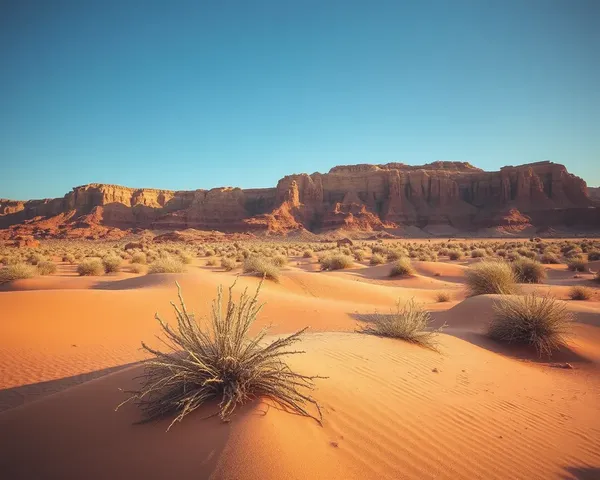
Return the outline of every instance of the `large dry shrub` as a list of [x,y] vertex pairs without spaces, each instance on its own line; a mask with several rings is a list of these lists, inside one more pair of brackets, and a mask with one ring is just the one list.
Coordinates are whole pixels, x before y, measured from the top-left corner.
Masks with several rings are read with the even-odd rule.
[[472,296],[486,294],[511,294],[517,291],[515,275],[510,265],[506,262],[493,260],[487,260],[470,266],[465,272],[465,276],[468,295]]
[[389,274],[390,277],[405,276],[413,276],[416,272],[409,258],[404,257],[395,261],[392,266],[391,270]]
[[36,273],[36,269],[32,265],[22,262],[11,264],[3,268],[0,268],[0,283],[10,282],[14,280],[21,279],[32,278]]
[[148,274],[171,273],[181,273],[185,272],[186,268],[179,258],[174,257],[170,256],[165,256],[156,260],[149,266],[148,270]]
[[108,255],[103,258],[102,261],[103,266],[106,273],[115,273],[120,271],[121,267],[122,258],[115,255]]
[[88,259],[84,259],[77,267],[77,273],[81,276],[98,276],[103,274],[105,270],[103,265],[101,261],[97,259],[90,258]]
[[373,253],[369,261],[370,265],[379,265],[385,263],[385,259],[383,256],[383,255],[377,253]]
[[42,275],[50,275],[56,273],[57,269],[57,268],[56,264],[48,260],[43,260],[37,263],[37,269],[39,274]]
[[525,344],[533,346],[540,356],[544,354],[550,356],[553,351],[565,346],[573,319],[573,315],[567,311],[565,303],[558,301],[550,295],[544,295],[540,296],[533,293],[525,296],[504,296],[498,301],[493,304],[494,315],[488,332],[490,337],[496,340],[511,343]]
[[354,260],[351,256],[340,253],[330,255],[326,256],[321,259],[321,270],[336,270],[349,268],[354,265]]
[[403,305],[399,299],[396,305],[396,309],[387,314],[381,314],[377,312],[369,315],[361,316],[367,322],[357,330],[360,333],[401,339],[413,343],[436,350],[437,349],[436,336],[443,328],[435,329],[430,327],[431,315],[412,299]]
[[[227,301],[223,302],[223,289],[219,286],[209,319],[198,321],[187,310],[178,284],[179,307],[172,303],[177,321],[175,329],[165,322],[156,314],[156,318],[162,329],[164,345],[168,348],[167,352],[156,350],[142,342],[142,348],[153,357],[145,361],[145,368],[140,389],[128,392],[129,398],[120,405],[132,401],[142,409],[144,422],[172,414],[177,414],[168,428],[212,399],[218,399],[218,414],[222,420],[227,421],[238,406],[260,397],[268,398],[285,409],[303,416],[312,418],[321,423],[322,417],[319,405],[310,394],[316,376],[306,376],[293,371],[284,360],[287,355],[304,353],[287,349],[299,341],[306,328],[288,336],[279,338],[269,343],[264,340],[268,330],[264,329],[254,337],[250,337],[249,332],[262,307],[257,301],[261,284],[251,298],[245,289],[236,304],[232,291],[235,284],[230,287]],[[307,410],[307,403],[313,404],[318,413],[314,415]]]
[[244,260],[243,269],[244,273],[248,273],[260,276],[277,282],[279,281],[280,273],[279,268],[266,257],[253,255]]
[[518,281],[522,283],[542,283],[546,277],[546,272],[541,263],[526,257],[521,257],[513,262],[511,265]]

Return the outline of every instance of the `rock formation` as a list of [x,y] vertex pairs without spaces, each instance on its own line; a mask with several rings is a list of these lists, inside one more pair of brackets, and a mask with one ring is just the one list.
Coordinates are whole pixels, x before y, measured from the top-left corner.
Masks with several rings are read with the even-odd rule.
[[538,228],[565,226],[600,227],[600,215],[597,203],[590,198],[584,180],[567,172],[565,166],[546,161],[513,167],[509,165],[496,172],[487,172],[463,162],[436,162],[420,166],[400,164],[336,166],[326,174],[296,174],[283,177],[274,188],[257,189],[215,188],[210,190],[178,191],[130,188],[112,185],[93,184],[77,187],[62,198],[24,201],[0,200],[0,229],[10,229],[12,235],[32,233],[38,237],[50,236],[67,237],[79,228],[90,237],[117,237],[129,229],[181,230],[189,228],[227,232],[265,232],[275,234],[306,230],[317,232],[339,229],[367,231],[390,229],[403,226],[430,227],[446,224],[461,231],[498,226],[532,225]]

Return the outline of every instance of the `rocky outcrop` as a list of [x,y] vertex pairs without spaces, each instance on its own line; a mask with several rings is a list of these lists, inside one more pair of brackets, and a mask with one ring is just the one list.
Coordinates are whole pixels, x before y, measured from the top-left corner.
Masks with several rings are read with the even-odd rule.
[[328,173],[296,174],[283,177],[275,188],[245,189],[229,187],[190,191],[176,191],[152,189],[137,189],[105,184],[93,184],[77,187],[62,198],[26,201],[0,200],[0,228],[17,230],[25,225],[37,236],[64,236],[73,229],[105,228],[96,231],[98,235],[116,236],[115,232],[135,228],[174,230],[194,229],[233,232],[247,231],[279,234],[309,230],[315,232],[339,229],[369,231],[390,229],[400,226],[433,227],[446,225],[462,230],[500,226],[532,225],[539,227],[570,225],[600,227],[600,217],[597,205],[588,195],[588,190],[583,180],[567,172],[565,166],[546,161],[518,166],[507,166],[496,172],[486,172],[465,162],[436,162],[420,166],[411,166],[399,163],[376,165],[366,164],[334,167]]

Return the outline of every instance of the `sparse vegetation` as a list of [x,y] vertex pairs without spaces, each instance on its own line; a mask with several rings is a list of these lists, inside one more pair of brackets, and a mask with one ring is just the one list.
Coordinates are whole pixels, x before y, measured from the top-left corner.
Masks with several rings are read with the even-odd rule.
[[449,293],[445,292],[438,292],[436,295],[436,300],[438,303],[450,301],[451,297]]
[[407,276],[412,276],[416,273],[414,268],[411,262],[408,258],[401,258],[393,263],[392,268],[389,274],[390,277]]
[[77,267],[77,273],[81,276],[96,276],[103,275],[105,270],[103,264],[99,259],[90,258],[88,259],[84,259]]
[[0,268],[0,283],[4,283],[20,279],[25,279],[34,277],[36,273],[36,269],[32,265],[21,262],[17,263],[8,264],[5,268]]
[[104,268],[105,273],[115,273],[120,271],[122,258],[112,255],[111,256],[107,256],[102,259],[102,263]]
[[566,346],[571,324],[573,320],[573,315],[567,311],[565,304],[548,295],[539,296],[534,294],[523,296],[505,296],[493,304],[494,314],[489,330],[489,336],[496,340],[511,343],[525,344],[533,346],[540,356],[545,355],[549,356],[556,350]]
[[243,268],[244,273],[248,273],[260,276],[263,276],[268,279],[278,282],[280,277],[280,269],[270,261],[267,257],[255,256],[250,256],[244,261]]
[[176,273],[182,273],[186,271],[186,268],[179,258],[174,257],[170,256],[166,256],[156,260],[151,264],[149,266],[148,270],[148,274]]
[[236,262],[234,259],[230,258],[223,258],[221,261],[221,265],[226,271],[230,271],[234,269],[236,266]]
[[[257,317],[262,307],[258,302],[259,287],[252,298],[245,291],[235,303],[231,286],[229,292],[227,302],[223,302],[222,287],[218,289],[207,328],[188,312],[179,289],[179,307],[174,307],[178,327],[174,329],[157,317],[170,352],[157,351],[142,343],[143,349],[154,357],[146,361],[146,368],[142,377],[143,384],[139,390],[127,392],[130,396],[124,403],[132,401],[142,409],[144,422],[170,415],[176,415],[169,428],[212,399],[218,400],[218,414],[223,421],[228,421],[237,407],[255,398],[267,397],[285,409],[306,417],[314,418],[320,425],[322,417],[318,402],[309,393],[318,377],[300,374],[291,369],[283,359],[287,355],[302,353],[287,349],[299,341],[305,329],[271,342],[265,342],[265,329],[254,338],[249,337],[249,329]],[[312,404],[317,411],[316,415],[310,414],[306,404]]]
[[430,327],[431,318],[429,313],[412,299],[403,305],[398,301],[396,305],[396,309],[388,314],[374,313],[363,317],[366,323],[357,330],[360,333],[401,339],[413,343],[432,349],[437,349],[436,340],[436,336],[442,329],[434,329]]
[[510,265],[505,262],[496,260],[486,260],[471,266],[466,270],[465,275],[468,294],[470,296],[486,294],[511,294],[516,293],[516,278]]
[[569,289],[569,298],[572,300],[587,300],[591,299],[593,293],[591,289],[587,287],[583,286],[574,286]]
[[385,263],[385,258],[380,254],[374,253],[371,257],[369,263],[374,266],[375,265],[379,265]]
[[321,270],[337,270],[349,268],[354,265],[354,259],[348,255],[339,253],[326,256],[321,260]]
[[50,261],[46,260],[43,260],[37,263],[37,270],[40,275],[50,275],[56,273],[57,269],[57,268],[56,264]]
[[546,277],[546,273],[544,268],[541,263],[526,257],[521,257],[512,263],[511,265],[519,283],[542,283]]

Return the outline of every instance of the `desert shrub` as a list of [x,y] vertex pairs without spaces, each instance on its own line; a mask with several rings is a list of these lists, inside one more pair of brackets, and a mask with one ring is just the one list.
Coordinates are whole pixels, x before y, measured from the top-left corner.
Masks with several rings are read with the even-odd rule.
[[144,272],[145,270],[145,268],[143,264],[137,263],[132,263],[130,266],[130,271],[133,273],[139,274]]
[[564,302],[560,302],[550,295],[539,296],[534,294],[523,296],[505,296],[493,304],[494,315],[489,330],[489,336],[495,340],[513,343],[532,345],[540,356],[544,354],[550,356],[552,352],[566,345],[566,339],[570,331],[570,327],[573,320],[573,315],[567,311]]
[[515,251],[510,251],[506,253],[505,259],[512,262],[522,258],[520,254]]
[[450,260],[457,260],[462,259],[464,255],[462,251],[453,249],[448,251],[448,256]]
[[[208,401],[214,399],[218,400],[218,414],[223,421],[228,421],[237,407],[258,397],[267,397],[284,409],[306,417],[312,418],[321,423],[322,417],[319,405],[309,394],[317,377],[303,375],[294,371],[283,359],[286,355],[302,353],[298,350],[289,351],[289,347],[298,342],[306,328],[286,337],[281,337],[272,342],[264,342],[267,332],[264,328],[256,337],[249,337],[249,330],[263,306],[258,303],[260,285],[252,298],[244,291],[236,303],[233,298],[233,286],[229,288],[228,300],[224,303],[221,286],[213,303],[209,322],[200,322],[188,312],[179,289],[179,307],[174,306],[177,327],[173,328],[156,316],[165,338],[164,344],[171,350],[166,353],[153,349],[142,343],[142,348],[153,357],[146,360],[141,389],[127,392],[130,396],[122,403],[133,402],[141,408],[145,422],[176,413],[168,429]],[[312,415],[306,408],[307,403],[313,404],[319,416]]]
[[182,264],[187,265],[192,263],[192,256],[187,253],[183,252],[178,255],[178,257]]
[[592,296],[593,293],[591,289],[583,286],[572,286],[569,291],[569,298],[572,300],[589,300]]
[[363,261],[365,258],[365,251],[363,250],[356,250],[353,252],[354,258],[357,261]]
[[403,257],[409,256],[409,252],[404,249],[391,249],[386,252],[386,258],[387,262],[391,262],[399,259]]
[[131,258],[131,262],[132,264],[136,264],[145,265],[147,262],[147,257],[145,253],[143,252],[134,252]]
[[282,255],[275,255],[270,259],[273,264],[278,267],[282,267],[286,265],[288,263],[288,259],[286,256]]
[[511,294],[516,292],[516,279],[513,271],[510,265],[502,261],[488,260],[472,265],[466,270],[465,275],[468,294],[470,296],[486,294]]
[[76,260],[76,257],[72,254],[65,254],[64,256],[63,254],[62,260],[63,262],[71,264],[74,264]]
[[221,265],[226,271],[230,271],[233,270],[236,266],[236,262],[234,259],[228,258],[223,258],[221,261]]
[[21,279],[32,278],[36,273],[36,269],[32,266],[22,262],[10,264],[3,268],[0,268],[0,283],[10,282],[14,280]]
[[379,265],[385,263],[385,259],[381,254],[375,253],[371,256],[369,263],[371,264],[369,265]]
[[516,252],[521,256],[529,258],[534,258],[536,257],[536,253],[534,251],[524,248],[518,248]]
[[100,260],[92,258],[88,258],[79,263],[77,267],[77,273],[81,276],[98,276],[103,274],[105,270],[103,264]]
[[156,260],[149,266],[148,270],[148,274],[175,273],[181,273],[185,272],[186,268],[185,266],[178,257],[170,256],[165,256]]
[[102,259],[103,268],[106,273],[114,273],[120,271],[122,259],[119,257],[110,255],[112,256],[107,256]]
[[314,254],[313,251],[309,250],[304,250],[303,254],[303,258],[312,258]]
[[600,260],[600,251],[598,250],[595,250],[588,252],[588,259],[589,261],[593,261]]
[[429,313],[411,299],[403,307],[399,299],[396,305],[396,309],[388,314],[373,313],[362,318],[367,322],[357,330],[359,333],[370,334],[379,336],[397,338],[429,348],[436,349],[435,335],[442,329],[432,329],[430,326],[431,318]]
[[279,282],[280,273],[279,268],[271,262],[269,258],[260,256],[251,256],[244,260],[243,268],[243,272],[265,277],[276,282]]
[[486,256],[486,254],[485,250],[481,249],[476,249],[471,251],[471,258],[482,258]]
[[451,297],[449,293],[445,292],[438,292],[436,295],[436,301],[441,303],[442,302],[446,302],[450,301]]
[[206,257],[210,257],[215,255],[216,254],[215,250],[211,249],[207,249],[204,254]]
[[390,277],[405,276],[412,276],[416,273],[414,268],[412,264],[408,258],[401,258],[393,263],[392,268],[389,274]]
[[336,270],[348,268],[352,267],[354,264],[354,259],[348,255],[340,254],[333,254],[323,258],[321,261],[321,270]]
[[495,251],[495,255],[499,257],[506,257],[507,253],[508,252],[504,249],[499,249]]
[[541,263],[546,264],[559,264],[560,262],[559,258],[558,257],[555,253],[551,252],[546,252],[541,255]]
[[206,262],[206,265],[209,266],[216,266],[217,264],[217,257],[209,257]]
[[47,275],[54,274],[57,270],[57,265],[52,262],[47,260],[43,260],[43,261],[38,262],[37,267],[38,273],[41,275]]
[[586,263],[584,260],[580,259],[572,259],[568,261],[567,265],[569,270],[579,272],[584,272],[586,269]]
[[517,281],[523,283],[542,283],[546,277],[546,273],[542,264],[534,260],[524,257],[522,257],[511,264],[511,266],[517,278]]

